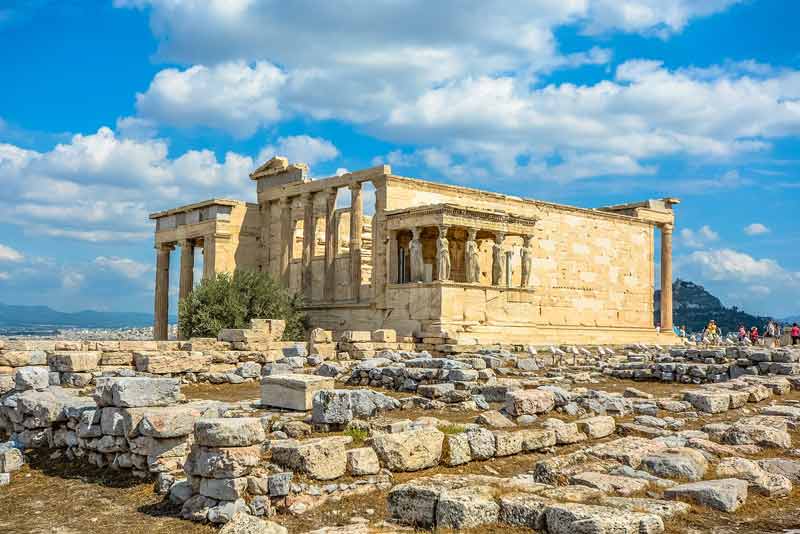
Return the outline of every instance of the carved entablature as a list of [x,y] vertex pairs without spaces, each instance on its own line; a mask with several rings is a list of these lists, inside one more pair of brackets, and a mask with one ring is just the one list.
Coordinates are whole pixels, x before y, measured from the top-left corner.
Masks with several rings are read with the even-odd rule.
[[414,208],[390,211],[386,213],[386,219],[389,230],[400,230],[420,226],[455,226],[487,231],[501,232],[507,235],[527,236],[532,234],[539,217],[516,214],[498,210],[486,210],[451,204],[437,204]]

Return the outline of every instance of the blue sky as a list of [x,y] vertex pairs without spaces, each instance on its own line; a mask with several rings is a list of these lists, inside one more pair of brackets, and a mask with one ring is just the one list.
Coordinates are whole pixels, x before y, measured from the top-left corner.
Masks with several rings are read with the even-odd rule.
[[253,200],[256,193],[246,174],[276,152],[310,164],[315,177],[387,162],[396,173],[588,207],[666,196],[678,196],[675,254],[675,275],[703,284],[727,304],[780,317],[800,313],[800,49],[796,34],[800,4],[786,0],[541,0],[525,2],[341,2],[229,0],[0,1],[0,302],[47,304],[59,309],[151,310],[154,256],[149,212],[218,195]]

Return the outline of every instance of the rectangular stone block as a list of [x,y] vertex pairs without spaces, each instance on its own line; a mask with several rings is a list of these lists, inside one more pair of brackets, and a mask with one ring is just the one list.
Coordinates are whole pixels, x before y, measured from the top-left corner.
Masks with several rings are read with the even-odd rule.
[[372,340],[372,336],[371,332],[367,331],[357,331],[349,330],[343,332],[340,338],[341,341],[346,342],[369,342]]
[[98,369],[101,356],[101,352],[97,351],[57,351],[50,354],[47,359],[48,364],[53,371],[64,372],[82,372],[93,371]]
[[167,406],[176,402],[182,398],[180,391],[180,384],[177,379],[167,378],[135,377],[102,377],[97,379],[94,398],[99,406],[135,407],[158,406]]
[[299,411],[307,411],[312,409],[314,394],[318,391],[331,389],[335,387],[334,379],[320,376],[297,374],[288,374],[284,375],[270,375],[262,378],[261,395],[263,405]]
[[47,361],[46,352],[39,350],[4,350],[0,352],[0,366],[7,367],[19,367],[41,365],[46,365]]
[[201,372],[206,371],[209,365],[210,358],[199,352],[177,351],[164,351],[162,352],[134,352],[134,360],[137,371],[155,374],[171,374],[193,372]]
[[396,331],[391,329],[380,329],[372,332],[371,337],[371,341],[381,343],[397,343],[397,338]]
[[101,354],[100,365],[107,366],[133,366],[134,360],[132,351],[108,351]]

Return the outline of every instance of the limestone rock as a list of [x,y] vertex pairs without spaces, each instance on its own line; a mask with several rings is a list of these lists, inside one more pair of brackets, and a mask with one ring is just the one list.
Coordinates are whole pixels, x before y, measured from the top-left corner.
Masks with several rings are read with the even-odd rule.
[[167,406],[175,403],[181,399],[180,390],[180,383],[178,379],[166,378],[134,377],[110,377],[97,379],[94,397],[98,406],[139,407]]
[[219,534],[288,534],[287,529],[279,524],[261,519],[245,513],[238,513],[219,530]]
[[381,464],[392,471],[400,472],[420,470],[437,465],[442,455],[444,434],[436,429],[423,428],[392,434],[386,434],[373,438],[372,445],[381,461]]
[[525,415],[533,415],[550,411],[555,407],[555,397],[552,392],[544,390],[515,390],[507,392],[505,402],[505,408],[507,412],[514,416]]
[[242,477],[248,475],[253,467],[259,465],[262,448],[258,445],[246,447],[193,447],[185,465],[186,472],[194,476],[200,476],[208,478],[229,478]]
[[546,508],[545,515],[548,534],[600,533],[613,532],[636,534],[656,534],[664,531],[663,520],[658,515],[624,511],[617,509],[601,506],[572,503],[551,504]]
[[726,512],[733,512],[746,502],[748,485],[747,481],[733,478],[694,482],[673,487],[666,490],[664,494],[667,498],[687,499],[701,505],[717,509]]
[[592,488],[598,489],[606,493],[626,496],[643,491],[647,488],[649,484],[646,480],[595,472],[583,472],[572,476],[570,479],[570,484],[583,485]]
[[196,420],[194,428],[196,444],[208,447],[244,447],[259,444],[267,439],[260,419],[251,417],[238,417],[236,418],[209,418]]
[[16,391],[37,390],[45,390],[49,385],[49,370],[45,367],[21,367],[16,369],[14,377]]
[[313,398],[315,393],[322,390],[334,390],[334,379],[315,375],[291,374],[284,375],[270,375],[262,378],[261,399],[263,405],[298,411],[307,411],[313,408]]
[[272,458],[273,462],[297,472],[303,473],[314,479],[321,480],[332,480],[345,474],[347,467],[347,457],[345,449],[345,440],[339,437],[332,437],[328,438],[321,438],[298,442],[288,440],[284,442],[273,442],[272,451]]
[[500,522],[514,526],[526,527],[538,531],[543,531],[545,527],[545,517],[544,513],[547,505],[552,501],[529,493],[518,492],[504,495],[499,500],[499,507],[500,505],[499,518]]
[[353,449],[347,450],[347,470],[350,474],[355,476],[366,475],[372,475],[377,474],[380,470],[380,463],[376,453],[372,448],[367,447]]
[[646,456],[642,459],[641,468],[659,477],[678,479],[687,479],[691,481],[696,481],[702,479],[708,467],[708,462],[703,454],[696,449],[686,448],[672,448]]
[[581,419],[575,422],[579,431],[585,434],[590,439],[599,439],[610,435],[614,433],[616,426],[615,419],[610,416],[598,416]]
[[467,487],[444,491],[440,494],[436,507],[436,523],[438,528],[463,529],[472,528],[487,524],[494,523],[498,520],[499,512],[499,506],[494,499],[495,490],[487,486],[471,486]]

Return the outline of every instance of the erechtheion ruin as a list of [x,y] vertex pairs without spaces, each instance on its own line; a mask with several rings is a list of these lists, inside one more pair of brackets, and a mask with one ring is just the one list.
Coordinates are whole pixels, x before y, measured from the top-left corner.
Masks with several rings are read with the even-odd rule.
[[[676,199],[669,198],[591,209],[579,208],[393,175],[388,164],[329,178],[310,180],[307,165],[276,156],[249,175],[257,184],[258,205],[234,200],[214,199],[153,214],[157,255],[155,311],[155,338],[166,338],[170,253],[180,246],[180,299],[192,289],[195,247],[203,247],[203,277],[237,268],[268,271],[294,291],[302,292],[312,325],[335,331],[395,328],[397,335],[445,339],[452,343],[611,343],[672,341],[672,234]],[[661,230],[661,332],[654,324],[655,228]],[[363,203],[368,181],[374,189],[374,213],[366,215]],[[349,207],[337,208],[337,201],[349,198]]]

